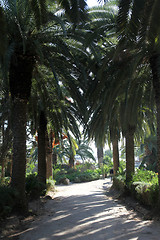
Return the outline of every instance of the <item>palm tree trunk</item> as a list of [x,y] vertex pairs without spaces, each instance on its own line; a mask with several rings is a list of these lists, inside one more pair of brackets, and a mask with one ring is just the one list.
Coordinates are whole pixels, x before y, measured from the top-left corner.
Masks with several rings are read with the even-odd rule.
[[53,156],[53,165],[57,165],[57,154],[55,153],[54,152],[52,158]]
[[3,160],[2,163],[1,168],[2,166],[1,173],[1,180],[3,180],[5,176],[5,162]]
[[[1,161],[1,168],[2,166],[1,173],[1,179],[2,181],[5,176],[5,161],[3,157],[1,157],[0,161],[1,159],[0,163]],[[3,120],[2,129],[2,146],[4,146],[4,131],[5,133],[4,128],[4,122]]]
[[159,190],[159,206],[160,204],[160,77],[159,72],[160,56],[158,53],[157,55],[153,55],[150,59],[150,65],[152,72],[152,80],[155,93],[155,99],[157,111],[157,116],[156,114],[157,122],[157,166],[158,172]]
[[72,169],[74,166],[74,156],[71,155],[69,159],[69,165]]
[[46,135],[46,178],[48,179],[53,177],[52,161],[52,140],[50,144],[48,133]]
[[53,177],[52,161],[52,152],[48,153],[47,152],[46,161],[47,168],[46,173],[46,178],[48,179]]
[[118,139],[114,139],[112,143],[113,147],[113,165],[114,175],[116,175],[119,167],[119,150],[118,143]]
[[98,164],[100,168],[103,163],[103,147],[97,147],[97,152]]
[[13,99],[12,120],[12,124],[13,144],[13,156],[12,175],[11,186],[17,190],[19,194],[20,198],[18,203],[17,205],[19,210],[26,210],[27,206],[26,202],[25,189],[25,181],[26,161],[26,117],[27,105],[27,101],[19,98],[15,98]]
[[45,113],[42,111],[41,110],[40,117],[39,125],[38,136],[38,177],[40,181],[46,185],[46,146],[45,142],[46,126],[47,122],[46,121]]
[[134,172],[135,167],[134,150],[134,131],[130,126],[126,134],[126,182],[127,182],[131,181],[132,177],[132,175]]
[[27,103],[29,99],[31,91],[32,79],[32,74],[35,60],[29,53],[27,56],[27,52],[23,55],[22,51],[17,50],[11,58],[9,72],[9,80],[10,90],[12,98],[12,123],[13,145],[13,158],[12,173],[11,186],[16,189],[19,193],[19,198],[18,209],[20,212],[24,212],[27,210],[27,206],[25,192],[25,182],[26,160],[26,127]]

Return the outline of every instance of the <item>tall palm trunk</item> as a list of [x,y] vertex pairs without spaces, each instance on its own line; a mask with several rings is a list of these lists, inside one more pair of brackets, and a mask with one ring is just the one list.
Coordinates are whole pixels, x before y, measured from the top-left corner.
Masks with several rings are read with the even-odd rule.
[[157,116],[156,114],[157,122],[157,166],[158,172],[159,190],[159,204],[160,202],[160,79],[159,70],[160,60],[160,56],[158,53],[157,55],[153,55],[150,59],[150,64],[152,72],[152,80],[155,93],[155,99],[157,111]]
[[41,110],[39,123],[38,138],[38,177],[41,182],[45,184],[46,184],[46,146],[45,142],[46,128],[47,124],[45,115],[46,114],[42,111]]
[[97,147],[97,152],[98,164],[100,168],[103,163],[103,147],[99,146],[101,147]]
[[2,161],[1,166],[1,180],[3,180],[5,176],[5,163],[6,162]]
[[129,127],[127,132],[126,135],[126,182],[128,182],[132,179],[132,175],[134,172],[135,167],[134,150],[134,129],[131,127]]
[[13,143],[13,156],[12,175],[11,186],[17,190],[19,194],[20,198],[18,203],[17,204],[18,208],[20,211],[24,209],[25,211],[27,208],[27,206],[25,194],[25,181],[26,161],[26,115],[27,101],[23,100],[19,98],[14,98],[13,102],[12,117],[12,123]]
[[48,179],[53,177],[52,161],[52,140],[51,138],[51,142],[48,135],[48,133],[46,133],[46,178]]
[[71,155],[69,159],[69,165],[72,169],[74,166],[74,161],[75,163],[74,155]]
[[[5,162],[4,158],[2,158],[0,159],[1,167],[2,167],[1,170],[1,179],[2,181],[5,176]],[[5,133],[4,128],[4,122],[3,120],[2,129],[2,146],[4,146],[4,131]]]
[[53,165],[57,165],[57,154],[55,153],[54,152],[52,157],[53,161]]
[[27,208],[25,192],[25,181],[26,159],[26,127],[27,103],[29,99],[31,90],[32,79],[32,75],[34,64],[34,60],[30,55],[24,54],[15,53],[11,59],[9,73],[9,78],[10,90],[12,98],[12,122],[13,144],[13,160],[12,173],[11,186],[17,190],[19,194],[19,201],[17,205],[19,210],[24,212]]
[[119,150],[118,143],[118,139],[114,139],[112,143],[113,149],[113,166],[114,174],[115,176],[117,172],[119,167]]

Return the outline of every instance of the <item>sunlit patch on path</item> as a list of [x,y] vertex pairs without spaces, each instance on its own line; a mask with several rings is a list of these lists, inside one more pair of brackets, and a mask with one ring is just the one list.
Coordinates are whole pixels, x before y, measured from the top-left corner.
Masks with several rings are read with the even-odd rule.
[[49,200],[46,205],[46,214],[40,219],[32,223],[29,229],[20,235],[20,240],[155,240],[160,240],[160,225],[158,222],[148,221],[141,221],[141,219],[136,218],[133,211],[129,211],[123,206],[116,201],[106,197],[104,194],[104,187],[110,186],[110,182],[109,178],[104,180],[99,180],[87,183],[73,184],[66,186],[58,186],[57,189],[54,200]]

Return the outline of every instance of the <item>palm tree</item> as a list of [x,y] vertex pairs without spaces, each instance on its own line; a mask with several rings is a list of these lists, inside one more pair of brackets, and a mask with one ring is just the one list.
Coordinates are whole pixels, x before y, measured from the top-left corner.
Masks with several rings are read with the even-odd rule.
[[5,168],[7,164],[7,163],[6,159],[12,146],[12,141],[11,122],[11,109],[9,93],[8,89],[3,80],[1,74],[0,75],[0,98],[0,141],[0,164],[2,167],[2,172],[1,177],[3,178],[5,175]]
[[83,161],[87,160],[85,159],[90,159],[94,161],[95,161],[95,156],[94,158],[93,152],[90,146],[89,145],[89,141],[86,139],[81,140],[81,138],[78,142],[78,148],[76,152],[76,155],[80,156]]
[[151,1],[140,1],[140,5],[138,1],[125,1],[121,0],[119,6],[119,11],[118,24],[120,44],[125,50],[128,49],[128,53],[130,54],[132,50],[138,53],[135,62],[143,64],[145,60],[150,65],[152,73],[152,83],[154,88],[155,94],[155,99],[157,111],[157,150],[158,166],[159,186],[160,189],[160,144],[159,146],[160,138],[160,88],[159,65],[159,19],[158,10],[160,6],[160,2],[155,0]]
[[[44,183],[46,182],[46,159],[50,166],[51,166],[52,143],[54,138],[61,145],[62,143],[63,135],[62,131],[66,132],[69,140],[70,136],[70,132],[78,139],[80,135],[78,126],[76,121],[82,121],[81,116],[81,110],[78,106],[77,101],[83,102],[80,94],[78,94],[78,100],[71,98],[72,93],[70,90],[70,84],[65,85],[64,79],[66,78],[66,72],[68,71],[63,72],[63,62],[59,68],[59,72],[55,63],[56,77],[60,80],[61,84],[57,84],[55,77],[51,71],[43,66],[36,69],[36,73],[34,75],[35,79],[33,80],[31,96],[30,101],[30,117],[32,122],[33,134],[37,129],[38,135],[38,143],[42,142],[41,147],[38,147],[38,175],[40,179]],[[75,87],[77,88],[76,84],[73,80],[73,76],[68,77],[67,80],[70,80],[72,89]],[[68,66],[64,63],[68,70],[72,71],[70,64],[70,62]],[[54,133],[49,139],[52,131]],[[48,176],[52,176],[51,171],[50,172]],[[56,59],[56,52],[54,56]],[[46,147],[45,141],[48,145]],[[49,168],[47,166],[47,173]],[[62,68],[60,72],[61,66]]]
[[82,160],[84,163],[87,159],[95,161],[95,156],[94,158],[92,150],[89,146],[89,143],[87,139],[75,139],[72,137],[70,137],[71,145],[70,143],[67,139],[64,143],[64,147],[63,145],[61,146],[60,144],[59,148],[55,148],[54,151],[55,152],[57,153],[58,157],[62,164],[63,161],[67,162],[66,159],[66,158],[69,159],[69,163],[70,167],[73,167],[75,163],[75,160],[76,156],[79,156]]
[[44,183],[44,186],[46,183],[46,143],[45,138],[46,140],[47,121],[46,116],[44,111],[40,111],[39,121],[38,138],[38,175],[40,182]]
[[[137,69],[136,73],[132,74],[133,59],[131,64],[131,60],[127,58],[122,58],[119,62],[111,56],[110,61],[104,63],[106,67],[100,68],[101,74],[103,77],[103,71],[107,77],[106,82],[106,86],[101,83],[101,87],[98,92],[98,82],[97,85],[96,92],[100,93],[96,103],[94,107],[95,109],[92,115],[90,123],[90,128],[91,134],[96,133],[96,137],[102,138],[107,133],[108,127],[110,130],[110,140],[113,142],[120,137],[120,130],[121,128],[126,139],[126,163],[127,181],[130,181],[132,175],[134,171],[134,142],[135,132],[138,125],[142,126],[143,119],[143,108],[151,105],[153,102],[150,102],[152,93],[149,97],[148,94],[148,89],[152,89],[151,85],[148,83],[149,73],[148,68],[148,64],[145,64]],[[118,164],[118,160],[117,160],[115,168],[117,168]],[[119,69],[116,72],[115,69]],[[120,104],[121,106],[121,112],[120,109]]]
[[[26,204],[25,193],[25,177],[26,155],[26,131],[27,109],[27,104],[29,100],[31,91],[33,71],[38,61],[42,62],[42,59],[47,55],[48,64],[52,69],[56,77],[54,69],[54,65],[52,61],[53,57],[50,53],[59,46],[61,46],[63,54],[59,55],[59,60],[67,60],[62,56],[68,51],[68,47],[63,42],[62,38],[63,32],[61,27],[63,24],[59,17],[55,14],[47,11],[45,1],[28,1],[16,0],[18,1],[3,0],[1,5],[0,12],[2,18],[1,23],[5,22],[5,27],[1,29],[7,33],[6,38],[7,47],[4,53],[3,66],[9,73],[9,83],[12,100],[12,122],[13,144],[13,162],[12,181],[11,183],[12,187],[18,190],[20,198],[18,205],[20,209],[25,209]],[[58,28],[54,27],[57,21],[59,25],[59,33],[56,32]]]
[[[27,1],[1,1],[1,8],[3,12],[3,18],[5,22],[6,28],[6,38],[7,46],[4,53],[3,67],[9,72],[9,84],[12,100],[12,123],[13,145],[13,161],[12,180],[11,184],[19,193],[19,201],[17,205],[21,209],[26,209],[25,186],[25,176],[26,154],[26,137],[27,103],[29,99],[30,95],[32,79],[32,74],[34,67],[36,63],[36,58],[37,54],[35,46],[35,40],[34,38],[38,32],[40,25],[46,21],[44,18],[44,13],[45,9],[43,3],[34,7],[31,0],[30,2]],[[41,14],[35,18],[34,15],[41,12]]]
[[104,158],[103,150],[103,146],[100,147],[99,145],[97,148],[97,154],[98,162],[98,166],[101,167],[103,163],[103,156]]

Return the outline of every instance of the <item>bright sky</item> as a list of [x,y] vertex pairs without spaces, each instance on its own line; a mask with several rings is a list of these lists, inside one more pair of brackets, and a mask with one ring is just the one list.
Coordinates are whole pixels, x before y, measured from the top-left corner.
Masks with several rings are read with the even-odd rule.
[[87,3],[89,7],[90,7],[98,5],[98,1],[96,0],[87,0]]

